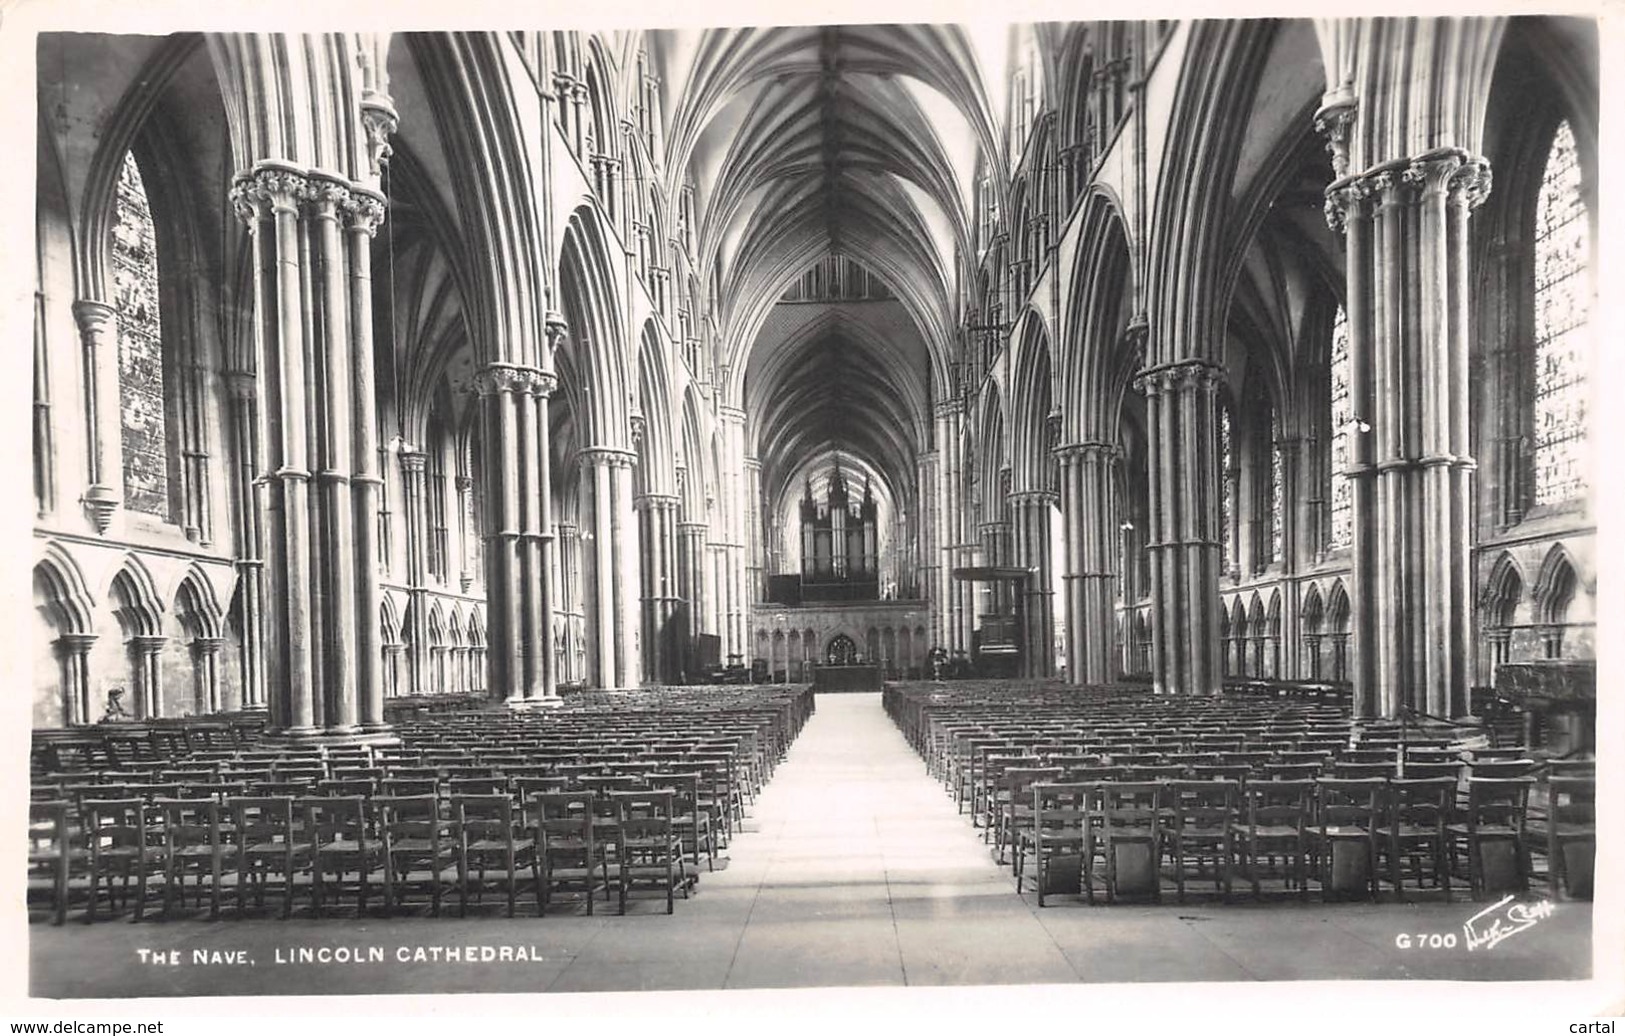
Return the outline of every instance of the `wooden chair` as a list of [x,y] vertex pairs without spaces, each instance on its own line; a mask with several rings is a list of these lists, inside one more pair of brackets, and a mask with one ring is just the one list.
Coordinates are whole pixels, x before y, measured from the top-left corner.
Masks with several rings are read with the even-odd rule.
[[1038,782],[1031,786],[1034,800],[1032,826],[1021,834],[1027,849],[1018,855],[1023,864],[1018,866],[1016,881],[1018,895],[1023,891],[1024,862],[1029,858],[1033,861],[1038,905],[1043,908],[1057,865],[1070,860],[1078,865],[1080,887],[1085,893],[1088,902],[1093,902],[1091,871],[1094,856],[1093,833],[1089,823],[1090,803],[1096,793],[1094,784]]
[[1203,860],[1212,865],[1213,880],[1227,902],[1232,891],[1234,826],[1238,818],[1237,801],[1240,790],[1239,782],[1224,780],[1207,781],[1173,781],[1167,785],[1167,804],[1171,810],[1171,820],[1166,832],[1167,841],[1172,852],[1178,900],[1184,902],[1186,877],[1185,859],[1188,852],[1196,858],[1200,874]]
[[[1389,782],[1386,795],[1383,824],[1375,831],[1377,849],[1387,857],[1389,879],[1398,898],[1404,899],[1404,862],[1408,856],[1415,863],[1422,850],[1431,856],[1434,883],[1449,901],[1450,871],[1446,839],[1446,826],[1450,819],[1456,792],[1456,779],[1450,776],[1397,779]],[[1419,872],[1416,880],[1419,886],[1422,878]]]
[[1008,767],[1000,776],[999,798],[1003,801],[995,832],[995,846],[999,860],[1003,862],[1005,849],[1009,846],[1011,857],[1011,875],[1018,878],[1021,870],[1022,833],[1030,829],[1033,822],[1033,785],[1039,782],[1056,782],[1062,779],[1064,771],[1059,767],[1023,767]]
[[138,885],[133,920],[142,920],[146,899],[148,878],[161,874],[164,863],[162,848],[149,829],[149,805],[140,798],[100,799],[86,798],[81,805],[84,836],[89,856],[90,882],[85,922],[93,922],[98,903],[100,883],[106,880],[110,902],[113,898],[113,878],[120,878],[119,909],[128,905],[129,885],[133,878]]
[[650,888],[665,893],[666,913],[673,914],[675,893],[680,886],[687,898],[686,875],[682,853],[672,825],[673,795],[670,791],[635,790],[610,792],[618,818],[619,871],[618,876],[619,911],[624,915],[629,894],[639,888]]
[[710,810],[702,804],[700,796],[701,775],[697,772],[679,769],[651,772],[647,777],[652,788],[669,788],[673,793],[673,824],[683,848],[697,876],[700,852],[704,849],[708,871],[714,871],[716,845],[714,821]]
[[593,913],[596,894],[608,888],[608,872],[606,862],[595,840],[594,822],[595,817],[594,800],[592,794],[575,791],[536,794],[526,801],[531,823],[540,846],[542,880],[539,913],[545,914],[555,892],[582,892],[588,915]]
[[528,868],[539,916],[541,912],[541,863],[536,840],[525,833],[521,818],[516,818],[513,802],[506,794],[463,795],[454,793],[451,801],[454,837],[456,841],[460,916],[466,916],[471,886],[470,873],[475,873],[482,892],[490,875],[495,875],[506,892],[508,917],[514,918],[522,871]]
[[1546,856],[1549,889],[1554,899],[1573,898],[1591,898],[1593,867],[1589,864],[1583,868],[1581,882],[1576,886],[1571,878],[1569,852],[1571,846],[1584,847],[1589,854],[1594,854],[1596,839],[1596,789],[1594,776],[1559,776],[1555,774],[1548,779],[1546,816],[1538,823],[1531,821],[1526,826],[1532,849],[1540,851]]
[[1386,787],[1385,778],[1349,778],[1334,777],[1317,779],[1314,821],[1308,832],[1311,853],[1317,863],[1323,896],[1328,896],[1334,889],[1339,861],[1336,856],[1339,845],[1358,850],[1364,868],[1365,884],[1373,901],[1378,895],[1376,832],[1382,821],[1382,808]]
[[1132,854],[1141,857],[1138,864],[1149,872],[1138,875],[1147,879],[1152,900],[1160,901],[1160,868],[1163,840],[1163,807],[1164,785],[1156,782],[1128,782],[1101,783],[1099,809],[1103,848],[1106,858],[1107,902],[1115,902],[1124,882],[1124,857]]
[[210,902],[210,921],[218,918],[225,870],[228,861],[235,862],[236,846],[226,842],[221,822],[222,809],[220,800],[211,795],[193,798],[160,800],[155,804],[162,824],[165,864],[164,915],[170,914],[176,896],[185,906],[185,882],[188,871],[195,873],[198,898],[200,906],[206,879]]
[[417,886],[427,891],[433,916],[440,916],[444,894],[455,882],[458,859],[450,824],[442,815],[440,797],[431,795],[378,796],[373,800],[378,818],[378,828],[383,841],[386,908],[392,914],[405,902],[407,892]]
[[1309,817],[1310,799],[1314,786],[1310,781],[1269,780],[1249,782],[1242,790],[1242,817],[1233,826],[1233,849],[1236,860],[1244,865],[1256,899],[1262,896],[1261,874],[1264,861],[1282,857],[1288,864],[1286,875],[1289,888],[1295,884],[1301,896],[1307,892],[1307,864],[1305,827]]
[[1485,759],[1475,758],[1469,765],[1471,778],[1499,778],[1503,779],[1520,778],[1533,774],[1539,764],[1530,758],[1508,759]]
[[244,917],[247,892],[253,888],[257,908],[263,908],[265,885],[273,874],[281,876],[283,883],[282,917],[291,916],[296,876],[310,873],[314,848],[303,826],[303,817],[296,812],[295,799],[289,796],[253,796],[227,800],[227,809],[237,842],[237,917]]
[[[305,814],[305,828],[313,846],[312,875],[312,894],[315,913],[325,911],[328,893],[327,874],[332,873],[339,895],[343,893],[345,875],[355,872],[358,917],[365,917],[373,877],[382,878],[385,870],[384,843],[375,830],[369,798],[365,795],[336,793],[330,796],[309,798],[299,803]],[[341,785],[355,782],[321,782],[325,785]]]
[[1529,793],[1535,781],[1530,777],[1490,778],[1474,776],[1468,780],[1467,803],[1462,817],[1446,825],[1453,870],[1461,852],[1466,853],[1470,888],[1475,899],[1482,899],[1488,889],[1485,850],[1493,847],[1509,849],[1516,872],[1516,886],[1523,891],[1527,891],[1530,868],[1525,828]]
[[28,863],[29,890],[49,889],[53,923],[59,925],[65,922],[69,904],[70,886],[75,862],[85,859],[85,851],[74,846],[71,822],[73,803],[64,800],[32,801],[29,807],[29,840]]

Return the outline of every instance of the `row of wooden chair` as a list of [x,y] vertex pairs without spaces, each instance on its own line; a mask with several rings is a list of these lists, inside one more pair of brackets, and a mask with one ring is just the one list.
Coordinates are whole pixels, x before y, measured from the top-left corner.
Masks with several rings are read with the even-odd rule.
[[419,892],[437,917],[445,894],[455,889],[464,915],[471,899],[494,887],[505,895],[508,916],[514,916],[520,895],[532,895],[538,915],[545,914],[555,894],[582,891],[589,914],[596,894],[617,891],[624,914],[629,893],[648,887],[664,891],[668,914],[678,891],[685,896],[698,875],[688,867],[706,826],[670,788],[539,792],[518,805],[510,795],[330,797],[254,796],[226,798],[88,799],[77,810],[68,802],[44,802],[31,805],[29,866],[41,892],[49,890],[53,920],[63,923],[75,888],[84,887],[84,921],[95,921],[104,896],[121,910],[133,907],[132,921],[144,918],[152,882],[159,881],[165,915],[187,899],[188,881],[199,908],[206,893],[211,920],[220,915],[223,894],[234,892],[237,917],[246,916],[249,898],[261,909],[272,884],[281,884],[281,916],[291,916],[299,886],[307,889],[313,914],[320,916],[332,901],[353,893],[358,914],[365,915],[374,889],[392,914]]
[[[1316,874],[1324,891],[1337,885],[1330,872],[1339,845],[1350,851],[1371,897],[1376,900],[1384,874],[1395,896],[1405,898],[1404,864],[1409,861],[1419,887],[1424,876],[1449,900],[1452,877],[1463,875],[1475,900],[1493,892],[1486,860],[1503,848],[1511,882],[1525,891],[1534,872],[1531,857],[1538,850],[1548,859],[1547,882],[1551,895],[1590,894],[1589,862],[1578,885],[1566,866],[1571,848],[1595,849],[1595,786],[1593,778],[1553,777],[1546,782],[1549,799],[1545,815],[1531,820],[1529,802],[1533,778],[1469,778],[1465,806],[1456,804],[1457,783],[1449,777],[1409,779],[1320,779],[1309,781],[1052,782],[1040,770],[1006,807],[1000,822],[1001,842],[1008,841],[1017,892],[1023,891],[1029,860],[1040,907],[1056,860],[1074,856],[1088,903],[1094,901],[1092,876],[1097,859],[1103,864],[1108,903],[1116,897],[1120,845],[1139,846],[1154,875],[1164,862],[1170,865],[1180,900],[1185,896],[1187,856],[1204,867],[1228,899],[1237,873],[1248,877],[1257,898],[1264,861],[1283,860],[1288,886],[1306,894],[1309,874]],[[1159,896],[1161,880],[1153,880],[1146,891]]]

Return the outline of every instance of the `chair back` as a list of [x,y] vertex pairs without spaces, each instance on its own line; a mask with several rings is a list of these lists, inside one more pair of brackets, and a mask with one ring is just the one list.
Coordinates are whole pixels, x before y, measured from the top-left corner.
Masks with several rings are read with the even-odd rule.
[[1453,812],[1457,783],[1453,776],[1423,777],[1408,777],[1389,781],[1387,789],[1387,822],[1389,827],[1396,831],[1407,828],[1427,829],[1442,832]]
[[1161,822],[1165,785],[1159,782],[1143,782],[1121,781],[1100,783],[1099,814],[1108,839],[1134,833],[1154,832]]
[[1387,781],[1380,778],[1348,778],[1335,777],[1316,779],[1315,826],[1323,832],[1332,828],[1347,827],[1373,828],[1378,821]]
[[228,799],[225,807],[238,843],[242,847],[275,843],[291,844],[296,841],[295,798],[290,796],[275,796],[256,795]]
[[513,800],[507,794],[454,794],[451,800],[454,832],[461,845],[466,848],[470,842],[483,841],[505,842],[512,847],[517,837]]
[[1548,780],[1548,812],[1550,823],[1558,826],[1566,825],[1589,826],[1596,823],[1596,783],[1594,777],[1553,775]]
[[1166,802],[1172,809],[1172,825],[1176,831],[1200,829],[1223,829],[1236,819],[1237,804],[1241,789],[1239,782],[1230,780],[1181,780],[1167,783]]
[[207,845],[218,848],[221,836],[221,803],[214,797],[159,799],[154,804],[162,823],[166,850],[172,856],[178,851],[197,846]]
[[1533,778],[1525,777],[1495,778],[1474,776],[1468,779],[1468,829],[1475,834],[1485,829],[1505,829],[1521,835],[1525,825],[1529,793],[1535,782]]
[[1246,807],[1246,825],[1253,831],[1268,827],[1294,827],[1301,833],[1309,817],[1311,799],[1315,786],[1312,780],[1269,780],[1249,782],[1241,791]]
[[349,796],[315,797],[300,800],[297,807],[304,812],[306,835],[319,846],[341,843],[359,844],[365,840],[371,826],[371,812],[368,798],[356,795]]

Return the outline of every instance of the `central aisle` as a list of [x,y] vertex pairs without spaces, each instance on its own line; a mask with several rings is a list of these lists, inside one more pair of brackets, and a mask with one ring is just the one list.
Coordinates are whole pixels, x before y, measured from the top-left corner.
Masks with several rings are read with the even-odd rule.
[[[602,967],[608,942],[673,941],[692,950],[671,985],[690,985],[694,970],[730,929],[738,942],[718,960],[714,984],[734,988],[832,985],[1072,982],[1079,977],[1051,935],[1014,890],[1008,870],[994,865],[987,848],[886,715],[877,693],[820,695],[817,710],[755,804],[744,833],[734,838],[727,870],[703,875],[695,899],[679,905],[677,921],[656,934],[645,925],[605,925],[552,989],[574,988],[589,961]],[[662,985],[658,970],[629,985]]]

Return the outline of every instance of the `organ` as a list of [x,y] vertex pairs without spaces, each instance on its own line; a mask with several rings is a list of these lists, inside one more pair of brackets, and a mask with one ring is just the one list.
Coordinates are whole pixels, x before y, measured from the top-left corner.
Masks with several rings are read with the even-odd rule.
[[861,501],[851,494],[838,465],[831,474],[826,500],[821,504],[815,499],[809,479],[800,508],[800,526],[802,550],[800,599],[810,601],[876,600],[879,596],[878,573],[877,508],[866,480]]

